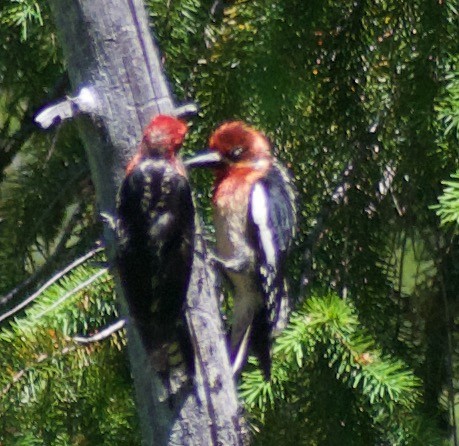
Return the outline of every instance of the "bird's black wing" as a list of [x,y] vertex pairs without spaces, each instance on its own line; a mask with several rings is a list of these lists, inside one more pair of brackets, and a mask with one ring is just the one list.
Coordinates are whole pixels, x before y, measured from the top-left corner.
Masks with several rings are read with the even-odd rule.
[[[165,160],[143,160],[125,178],[120,188],[117,205],[117,228],[118,242],[117,263],[128,303],[131,316],[136,324],[147,349],[157,356],[157,369],[169,367],[167,355],[157,354],[165,349],[170,349],[173,342],[179,341],[185,354],[192,355],[184,314],[184,307],[191,269],[194,227],[194,214],[190,189],[187,179],[175,170]],[[191,366],[192,358],[188,356],[187,360]]]
[[290,307],[284,276],[284,264],[295,233],[296,223],[295,190],[288,172],[280,165],[275,163],[267,175],[255,183],[252,189],[249,204],[248,225],[257,255],[258,272],[264,298],[264,308],[255,316],[253,324],[252,345],[259,357],[266,375],[270,365],[269,352],[273,333],[282,330],[287,324]]

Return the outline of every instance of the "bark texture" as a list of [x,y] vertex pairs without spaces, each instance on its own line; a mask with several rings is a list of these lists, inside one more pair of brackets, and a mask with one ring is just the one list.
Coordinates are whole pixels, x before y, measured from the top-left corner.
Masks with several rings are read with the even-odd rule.
[[[151,37],[143,2],[138,0],[50,0],[51,6],[67,65],[72,87],[75,91],[86,85],[94,87],[98,97],[98,108],[93,114],[78,118],[81,136],[87,151],[100,212],[114,214],[116,194],[127,163],[139,142],[142,129],[156,113],[174,113],[175,106],[161,67],[157,49]],[[143,438],[145,445],[238,445],[243,443],[236,391],[228,359],[216,295],[215,276],[206,261],[205,247],[198,229],[192,275],[188,296],[188,316],[197,355],[196,385],[179,398],[166,402],[161,402],[165,390],[150,368],[145,353],[135,330],[128,324],[128,348],[135,385]],[[114,235],[107,224],[105,235],[108,255],[112,258],[115,251]],[[118,284],[121,311],[127,314],[121,288]]]

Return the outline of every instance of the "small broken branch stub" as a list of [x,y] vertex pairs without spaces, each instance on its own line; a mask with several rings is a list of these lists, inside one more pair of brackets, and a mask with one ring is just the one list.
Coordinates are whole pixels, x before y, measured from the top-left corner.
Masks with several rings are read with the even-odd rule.
[[73,97],[69,97],[55,104],[43,108],[34,118],[35,122],[43,128],[46,129],[58,124],[64,120],[72,118],[81,113],[96,114],[98,109],[99,101],[95,88],[86,86],[81,88],[77,96]]

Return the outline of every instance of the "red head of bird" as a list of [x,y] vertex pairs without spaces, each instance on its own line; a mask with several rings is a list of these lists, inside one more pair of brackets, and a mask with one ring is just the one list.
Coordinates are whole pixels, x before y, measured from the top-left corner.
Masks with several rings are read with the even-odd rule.
[[222,163],[218,167],[224,171],[246,170],[247,168],[258,170],[268,169],[271,164],[272,160],[270,145],[266,137],[260,132],[240,121],[232,121],[223,124],[214,131],[210,138],[209,143],[210,150],[219,154],[222,159]]
[[209,151],[188,160],[185,164],[190,167],[211,167],[215,169],[216,176],[214,196],[214,202],[219,200],[219,197],[232,197],[237,189],[244,193],[243,189],[250,188],[253,183],[265,175],[272,165],[273,161],[269,142],[263,134],[241,121],[231,121],[223,124],[214,131],[209,140]]
[[156,115],[144,129],[141,143],[138,152],[131,161],[126,169],[128,174],[138,163],[142,158],[163,158],[167,160],[174,161],[177,153],[182,145],[183,141],[188,130],[187,123],[172,116],[164,115]]

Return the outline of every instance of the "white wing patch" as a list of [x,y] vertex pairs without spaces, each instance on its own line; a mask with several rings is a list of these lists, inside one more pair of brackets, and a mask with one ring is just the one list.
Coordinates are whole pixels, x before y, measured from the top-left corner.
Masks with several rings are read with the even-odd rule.
[[273,234],[268,222],[269,208],[268,198],[265,189],[260,183],[256,183],[253,188],[252,192],[251,209],[252,218],[259,230],[261,244],[266,257],[267,264],[274,268],[276,267],[276,253],[275,244],[273,238]]

